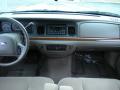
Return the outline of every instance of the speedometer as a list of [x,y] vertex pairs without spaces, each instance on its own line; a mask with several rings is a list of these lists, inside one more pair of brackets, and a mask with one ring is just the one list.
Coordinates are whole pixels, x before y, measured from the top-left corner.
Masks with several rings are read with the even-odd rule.
[[20,27],[14,23],[12,25],[12,30],[15,31],[20,31]]
[[12,31],[11,28],[11,23],[7,22],[3,22],[1,23],[3,32],[11,32]]

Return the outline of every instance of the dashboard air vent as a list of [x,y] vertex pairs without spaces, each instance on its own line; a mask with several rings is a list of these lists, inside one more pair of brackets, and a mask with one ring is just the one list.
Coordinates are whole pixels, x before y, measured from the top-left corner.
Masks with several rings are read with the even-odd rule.
[[[33,31],[34,29],[34,24],[35,26],[34,22],[29,22],[25,27],[28,33],[31,34],[35,31]],[[19,30],[20,29],[16,24],[14,25],[13,23],[14,29],[15,30]]]
[[27,32],[30,34],[34,33],[33,32],[33,26],[31,25],[28,27],[26,27]]
[[43,25],[39,25],[37,28],[37,33],[40,35],[44,35],[45,33],[45,26]]
[[76,26],[68,26],[68,35],[70,36],[74,36],[76,34],[75,27]]

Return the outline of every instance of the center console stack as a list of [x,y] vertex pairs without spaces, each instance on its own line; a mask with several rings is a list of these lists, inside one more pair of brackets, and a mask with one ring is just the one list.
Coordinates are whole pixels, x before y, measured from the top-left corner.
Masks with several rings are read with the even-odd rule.
[[49,57],[63,57],[67,56],[71,54],[75,51],[75,47],[74,46],[66,45],[55,44],[52,44],[48,45],[44,45],[42,46],[44,47],[39,50],[44,54],[45,54]]

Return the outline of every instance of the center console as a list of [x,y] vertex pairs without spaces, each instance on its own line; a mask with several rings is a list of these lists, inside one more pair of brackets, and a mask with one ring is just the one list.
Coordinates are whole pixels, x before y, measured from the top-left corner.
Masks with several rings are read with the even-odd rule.
[[71,54],[75,51],[75,47],[74,46],[66,45],[52,44],[50,45],[43,45],[41,49],[39,46],[41,52],[44,54],[45,54],[49,57],[63,57],[67,56]]
[[[68,22],[66,23],[64,22],[60,23],[56,22],[56,24],[54,21],[53,25],[50,21],[50,23],[44,24],[41,26],[38,24],[39,29],[38,27],[37,32],[42,30],[43,31],[41,35],[41,31],[39,34],[39,38],[41,36],[44,38],[50,38],[54,37],[56,39],[60,38],[59,37],[63,38],[68,37],[76,37],[77,35],[77,31],[76,27],[77,28],[75,23]],[[63,57],[67,56],[71,54],[75,51],[75,46],[68,45],[56,43],[57,44],[46,44],[39,46],[41,45],[37,46],[41,49],[39,49],[42,53],[47,55],[49,57]],[[52,39],[51,41],[53,41]]]

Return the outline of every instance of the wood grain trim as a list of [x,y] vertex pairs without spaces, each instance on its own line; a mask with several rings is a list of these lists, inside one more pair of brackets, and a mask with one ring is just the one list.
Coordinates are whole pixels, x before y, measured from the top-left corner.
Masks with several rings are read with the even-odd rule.
[[86,38],[72,37],[31,37],[30,40],[53,40],[66,41],[90,41],[103,40],[119,40],[120,38]]

